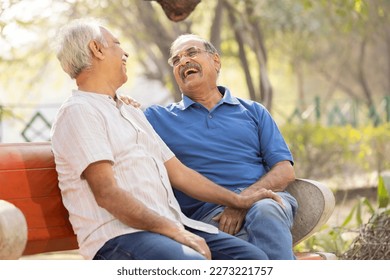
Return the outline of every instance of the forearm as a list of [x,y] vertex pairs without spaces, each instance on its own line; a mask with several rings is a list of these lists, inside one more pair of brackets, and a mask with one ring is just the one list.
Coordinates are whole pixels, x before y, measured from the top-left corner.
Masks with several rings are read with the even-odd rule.
[[174,157],[165,163],[166,168],[167,168],[170,181],[173,187],[183,192],[192,197],[202,201],[228,206],[235,207],[241,203],[238,195],[233,192],[222,187],[214,183],[208,179],[197,172],[183,165],[178,159]]
[[[142,202],[135,198],[130,194],[124,191],[120,191],[118,192],[111,192],[110,196],[101,197],[98,203],[122,222],[132,227],[151,232],[154,232],[168,237],[182,244],[192,248],[197,251],[208,259],[211,259],[211,253],[205,241],[200,237],[186,230],[181,223],[177,223],[162,216],[144,205]],[[113,200],[116,203],[112,203]],[[124,208],[123,205],[127,205]]]
[[109,195],[100,200],[99,206],[103,207],[119,220],[123,223],[131,227],[143,230],[162,234],[169,237],[173,237],[174,233],[184,227],[177,223],[162,216],[148,207],[142,202],[134,197],[129,193],[118,188],[120,192]]
[[293,167],[289,161],[283,161],[278,163],[268,172],[263,176],[256,182],[244,190],[241,194],[247,195],[257,191],[261,189],[268,189],[276,192],[280,191],[284,191],[288,184],[295,180],[295,173]]
[[84,176],[88,182],[98,205],[106,210],[123,223],[131,227],[143,230],[159,233],[170,237],[183,226],[176,223],[160,215],[146,206],[143,202],[137,199],[130,193],[118,187],[114,177],[111,165],[108,163],[100,162],[89,166],[84,172]]

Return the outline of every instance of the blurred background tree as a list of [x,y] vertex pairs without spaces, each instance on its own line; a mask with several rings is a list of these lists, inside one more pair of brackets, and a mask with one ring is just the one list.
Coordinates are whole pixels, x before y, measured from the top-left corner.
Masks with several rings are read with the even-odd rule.
[[[1,0],[0,8],[0,143],[2,138],[4,120],[15,120],[8,126],[22,131],[29,119],[34,119],[34,113],[44,107],[56,110],[74,86],[74,82],[64,75],[54,54],[52,47],[57,30],[72,19],[83,17],[95,17],[103,19],[105,25],[119,38],[124,49],[131,54],[127,64],[129,82],[121,88],[120,93],[136,97],[145,107],[156,102],[164,104],[182,97],[167,63],[170,45],[179,34],[194,33],[210,40],[220,52],[222,59],[222,70],[218,81],[231,89],[234,95],[259,101],[269,109],[281,128],[294,156],[297,176],[324,181],[334,188],[342,219],[334,218],[330,223],[349,224],[356,212],[357,227],[362,224],[361,205],[369,205],[368,199],[375,200],[376,182],[370,181],[373,172],[378,176],[390,168],[390,37],[390,0],[178,0]],[[313,238],[303,245],[331,252],[333,247],[341,254],[351,243],[344,240],[344,230],[330,228],[329,234],[318,239]],[[345,199],[351,185],[355,189],[370,187],[364,199],[355,198],[358,207]],[[163,12],[164,2],[192,4],[188,11],[171,14]],[[365,219],[372,211],[366,211]]]
[[[26,92],[45,92],[44,88],[39,91],[40,82],[53,72],[53,60],[50,45],[58,28],[71,19],[88,16],[103,18],[133,52],[132,59],[140,69],[136,71],[151,80],[160,81],[171,93],[175,100],[180,99],[180,93],[174,81],[171,70],[167,63],[170,43],[181,33],[196,33],[211,40],[221,52],[223,65],[221,79],[228,86],[236,85],[237,94],[261,102],[271,111],[275,106],[281,112],[291,111],[293,105],[305,110],[316,94],[326,100],[346,97],[355,99],[370,107],[378,100],[390,92],[390,49],[389,0],[335,0],[323,1],[301,0],[223,0],[201,1],[184,21],[174,22],[168,19],[156,1],[120,0],[116,1],[98,0],[63,1],[55,0],[4,0],[0,8],[0,36],[1,49],[0,58],[2,95],[17,80],[19,100],[36,99],[35,93],[26,96]],[[285,100],[284,104],[279,103],[280,98]],[[26,37],[15,40],[15,36]]]

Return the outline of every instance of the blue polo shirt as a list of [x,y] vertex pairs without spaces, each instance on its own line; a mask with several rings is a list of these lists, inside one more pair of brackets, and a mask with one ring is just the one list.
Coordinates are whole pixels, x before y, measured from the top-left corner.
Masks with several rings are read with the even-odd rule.
[[[179,160],[189,167],[197,171],[214,182],[233,191],[239,188],[245,188],[254,183],[279,161],[289,160],[293,165],[293,159],[289,149],[280,132],[274,120],[264,106],[256,102],[233,97],[228,89],[224,87],[217,87],[223,96],[219,103],[210,111],[199,103],[195,102],[186,96],[179,102],[165,107],[154,105],[146,109],[145,114],[149,121],[160,136],[175,154]],[[175,194],[182,208],[183,213],[197,220],[214,208],[213,204],[202,202],[192,198],[179,191],[175,190]]]

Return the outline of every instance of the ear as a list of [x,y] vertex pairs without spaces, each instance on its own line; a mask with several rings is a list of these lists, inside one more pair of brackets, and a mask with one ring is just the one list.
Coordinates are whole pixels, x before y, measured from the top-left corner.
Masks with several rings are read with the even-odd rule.
[[91,40],[88,46],[89,46],[89,50],[90,49],[93,56],[99,59],[104,59],[104,55],[102,51],[102,45],[98,42],[94,40]]
[[213,58],[216,72],[219,73],[221,68],[221,60],[219,54],[215,53]]

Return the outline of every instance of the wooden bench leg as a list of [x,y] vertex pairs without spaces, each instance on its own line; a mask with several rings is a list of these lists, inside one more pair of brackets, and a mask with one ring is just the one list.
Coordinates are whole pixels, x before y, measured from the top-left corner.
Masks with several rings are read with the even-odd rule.
[[4,200],[0,200],[0,260],[19,259],[22,255],[26,245],[27,239],[27,224],[24,216],[22,212],[16,207],[12,204]]

